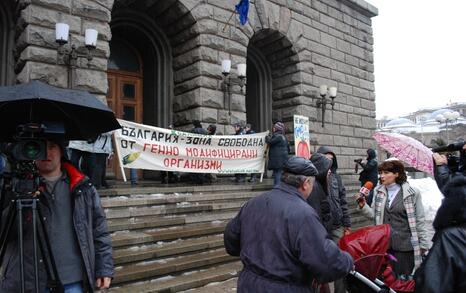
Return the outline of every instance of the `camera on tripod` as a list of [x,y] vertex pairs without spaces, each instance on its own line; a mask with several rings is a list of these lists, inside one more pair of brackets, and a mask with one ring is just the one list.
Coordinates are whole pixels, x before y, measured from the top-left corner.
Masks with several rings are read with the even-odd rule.
[[5,144],[2,152],[7,156],[10,166],[10,172],[4,172],[1,179],[3,183],[0,196],[0,211],[6,215],[4,226],[0,217],[0,265],[6,252],[7,245],[12,237],[15,224],[17,230],[20,259],[21,292],[26,292],[24,274],[25,270],[24,255],[24,245],[23,234],[28,223],[25,219],[30,216],[32,220],[33,241],[33,265],[35,274],[34,283],[36,293],[39,289],[38,282],[38,252],[39,248],[49,276],[50,292],[63,292],[63,287],[59,280],[55,262],[42,215],[39,206],[39,188],[40,176],[34,161],[47,159],[47,139],[61,139],[65,133],[63,123],[30,123],[19,125],[13,138],[14,142]]
[[359,159],[355,159],[354,162],[357,163],[361,163],[362,161],[362,160],[360,157]]

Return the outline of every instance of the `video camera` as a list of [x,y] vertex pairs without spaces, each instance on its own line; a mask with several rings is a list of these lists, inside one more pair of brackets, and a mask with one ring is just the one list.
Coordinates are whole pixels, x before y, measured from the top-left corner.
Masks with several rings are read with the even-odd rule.
[[58,138],[63,136],[65,132],[63,124],[54,122],[46,122],[42,123],[31,123],[23,124],[18,126],[14,138],[14,142],[8,143],[4,143],[0,151],[6,155],[10,166],[10,172],[3,173],[4,185],[7,191],[11,191],[18,196],[20,194],[28,194],[37,190],[37,180],[38,176],[34,161],[47,159],[47,138],[53,137]]
[[[466,141],[457,141],[459,142],[452,143],[448,145],[435,148],[432,149],[433,152],[450,152],[447,155],[448,166],[451,172],[455,173],[456,172],[461,172],[465,173],[466,171],[466,152],[463,148],[466,143]],[[455,151],[459,151],[459,157],[454,155],[450,153]]]
[[43,123],[31,123],[19,125],[17,128],[17,135],[14,136],[15,142],[8,145],[4,151],[7,156],[12,160],[16,162],[19,161],[26,161],[43,160],[47,158],[47,150],[46,139],[51,136],[59,137],[65,133],[63,124],[55,122],[45,122]]
[[362,161],[362,160],[360,157],[359,159],[355,159],[354,162],[357,163],[361,163]]

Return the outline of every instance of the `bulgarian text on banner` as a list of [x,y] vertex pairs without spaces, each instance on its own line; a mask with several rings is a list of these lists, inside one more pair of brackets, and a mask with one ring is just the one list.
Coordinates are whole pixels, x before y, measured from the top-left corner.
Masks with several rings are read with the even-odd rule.
[[266,147],[265,138],[268,132],[238,136],[234,135],[218,136],[204,135],[154,127],[122,120],[118,120],[123,129],[115,131],[116,145],[120,163],[123,167],[128,168],[199,173],[221,173],[225,174],[244,173],[263,173],[265,161],[264,154]]

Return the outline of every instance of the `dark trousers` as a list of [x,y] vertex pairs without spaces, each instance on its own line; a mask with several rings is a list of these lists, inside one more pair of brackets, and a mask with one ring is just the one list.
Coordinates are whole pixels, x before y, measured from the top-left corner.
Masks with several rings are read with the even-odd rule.
[[83,172],[84,172],[83,167],[84,164],[85,166],[84,158],[85,154],[88,154],[88,152],[83,151],[76,149],[70,149],[71,153],[70,156],[70,160],[73,165],[77,168]]
[[273,169],[273,179],[274,187],[276,187],[280,185],[281,179],[281,178],[283,171],[282,169]]
[[105,173],[106,165],[108,154],[102,153],[88,153],[90,154],[86,160],[88,164],[89,164],[87,168],[88,172],[88,174],[87,174],[91,181],[98,190],[103,184],[103,183],[102,179]]

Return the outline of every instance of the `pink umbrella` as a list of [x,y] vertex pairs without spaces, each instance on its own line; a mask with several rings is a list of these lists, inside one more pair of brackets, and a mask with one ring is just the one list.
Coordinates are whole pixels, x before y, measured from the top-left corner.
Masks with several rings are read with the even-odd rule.
[[433,160],[432,156],[433,152],[422,143],[415,139],[398,133],[394,133],[376,132],[373,136],[381,148],[385,149],[400,160],[419,170],[426,172],[433,175],[434,171]]

